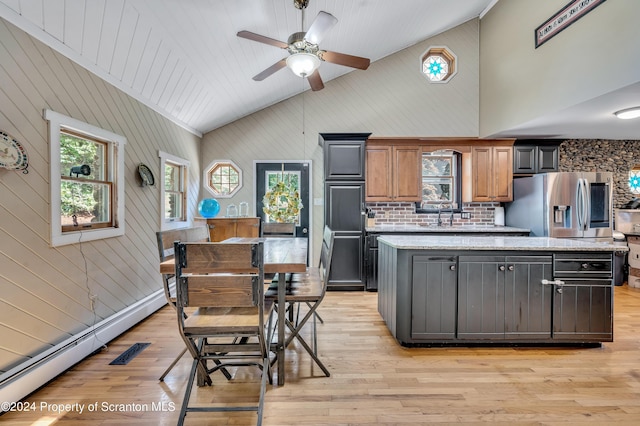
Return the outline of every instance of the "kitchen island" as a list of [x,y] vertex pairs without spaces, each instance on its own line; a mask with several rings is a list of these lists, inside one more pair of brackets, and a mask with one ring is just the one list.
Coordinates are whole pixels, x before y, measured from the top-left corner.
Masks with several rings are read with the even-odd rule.
[[438,226],[436,224],[400,223],[396,224],[386,223],[379,223],[365,227],[364,261],[364,266],[366,278],[366,283],[365,288],[369,291],[376,291],[378,286],[378,244],[377,240],[379,236],[387,234],[402,235],[437,235],[458,236],[462,235],[466,236],[471,235],[494,235],[529,236],[530,230],[528,229],[487,224],[470,225]]
[[615,252],[629,250],[606,240],[602,242],[538,237],[489,236],[442,236],[380,235],[379,240],[379,264],[378,309],[392,334],[404,346],[491,344],[595,344],[613,340],[613,257]]

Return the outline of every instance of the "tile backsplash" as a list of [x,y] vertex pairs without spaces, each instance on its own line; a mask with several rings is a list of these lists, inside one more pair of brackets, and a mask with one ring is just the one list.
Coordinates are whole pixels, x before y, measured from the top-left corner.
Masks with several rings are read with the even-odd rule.
[[[375,213],[375,218],[377,224],[436,224],[438,215],[435,213],[416,213],[416,207],[415,203],[407,202],[378,202],[376,203],[367,203],[365,206]],[[453,220],[453,226],[467,226],[490,225],[494,225],[494,208],[500,206],[500,203],[487,203],[474,202],[470,203],[462,203],[462,211],[470,213],[471,219],[461,219],[461,213],[454,213]],[[441,216],[443,223],[449,223],[450,212],[442,212]]]

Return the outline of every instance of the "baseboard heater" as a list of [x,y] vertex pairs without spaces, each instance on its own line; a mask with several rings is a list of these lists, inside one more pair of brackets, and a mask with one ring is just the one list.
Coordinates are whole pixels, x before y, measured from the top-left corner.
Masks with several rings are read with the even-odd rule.
[[0,376],[0,401],[18,402],[22,399],[85,358],[115,338],[162,307],[167,303],[163,290],[160,290],[64,341],[50,349],[11,369]]

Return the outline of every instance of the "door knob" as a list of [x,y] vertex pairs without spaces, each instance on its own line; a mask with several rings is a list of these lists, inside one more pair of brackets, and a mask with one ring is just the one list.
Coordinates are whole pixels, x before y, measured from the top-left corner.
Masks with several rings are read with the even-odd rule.
[[452,271],[455,271],[456,270],[456,266],[454,265],[450,265],[449,269]]
[[306,227],[302,229],[303,234],[307,234],[308,233],[308,229]]

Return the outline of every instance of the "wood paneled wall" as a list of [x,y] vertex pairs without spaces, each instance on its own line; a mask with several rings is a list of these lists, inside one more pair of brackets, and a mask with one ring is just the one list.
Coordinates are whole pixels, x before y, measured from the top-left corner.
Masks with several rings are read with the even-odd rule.
[[[189,195],[189,217],[193,217],[200,192],[200,138],[186,131],[0,18],[0,128],[22,143],[29,155],[29,174],[0,168],[0,373],[20,363],[161,289],[155,233],[160,227],[160,186],[139,187],[134,174],[139,163],[147,163],[158,177],[160,172],[159,150],[187,159],[191,162]],[[42,117],[45,107],[127,137],[125,151],[125,218],[126,234],[120,237],[53,248],[49,244],[49,160],[46,122]],[[98,295],[93,313],[88,295]]]

